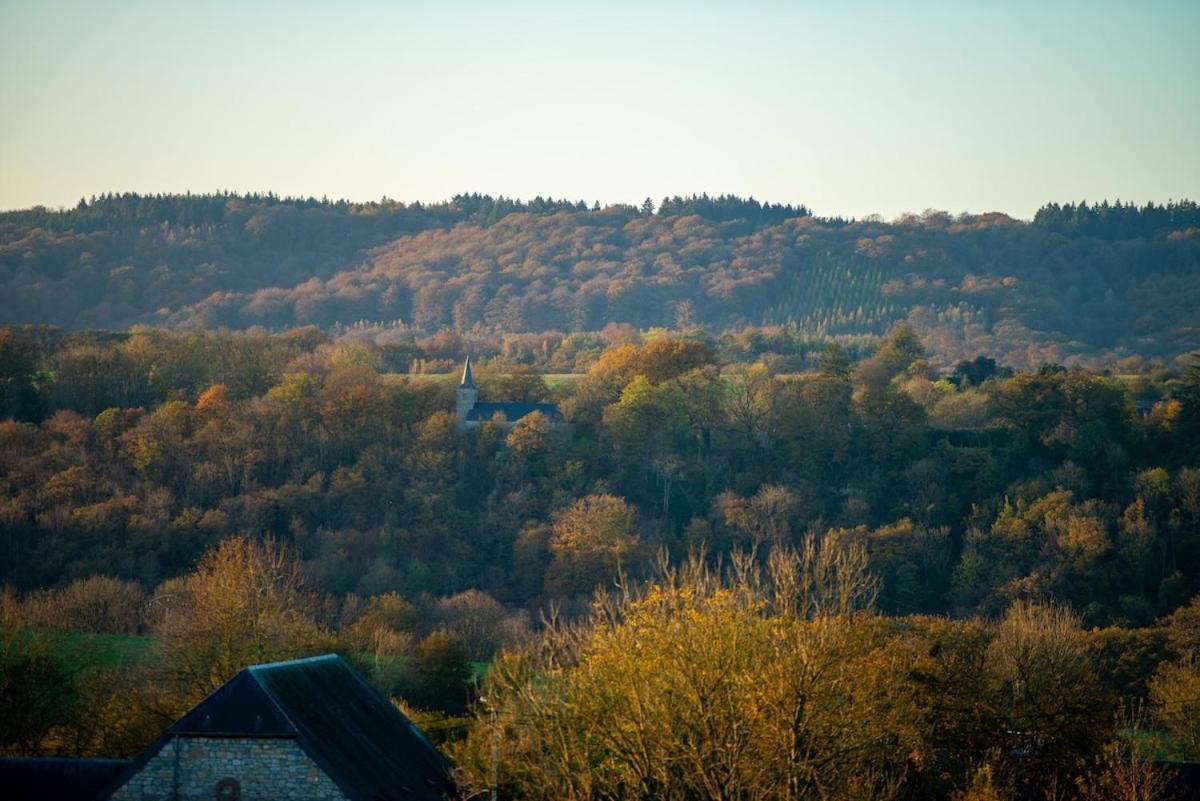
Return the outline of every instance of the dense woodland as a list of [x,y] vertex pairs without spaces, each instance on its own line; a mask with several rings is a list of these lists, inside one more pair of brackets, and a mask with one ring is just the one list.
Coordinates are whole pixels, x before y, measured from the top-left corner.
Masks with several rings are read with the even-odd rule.
[[452,329],[461,334],[599,330],[608,324],[704,328],[714,335],[733,327],[790,325],[806,336],[877,336],[907,320],[946,365],[983,354],[1025,369],[1047,362],[1094,365],[1131,355],[1172,357],[1200,347],[1200,331],[1190,310],[1200,306],[1200,212],[1193,201],[1138,207],[1120,203],[1047,205],[1028,223],[995,213],[951,215],[933,210],[891,221],[820,218],[808,209],[725,196],[668,198],[639,207],[537,199],[527,202],[465,194],[443,204],[353,203],[238,195],[174,196],[110,195],[81,202],[71,211],[37,209],[0,214],[0,322],[124,330],[137,323],[188,329],[264,327],[275,332],[302,325],[371,329],[379,341]]
[[[453,414],[453,380],[392,372],[387,348],[305,329],[279,334],[184,334],[148,330],[121,336],[63,335],[41,329],[3,331],[0,340],[5,375],[3,441],[3,580],[27,590],[101,572],[151,585],[189,569],[203,550],[226,536],[256,531],[296,540],[330,593],[447,595],[474,588],[521,607],[590,594],[607,561],[579,571],[596,553],[559,552],[574,504],[616,505],[610,555],[707,548],[718,553],[797,541],[805,531],[833,529],[874,542],[892,542],[881,605],[890,612],[998,613],[1014,598],[1047,595],[1071,604],[1092,624],[1148,623],[1188,598],[1198,587],[1196,439],[1200,430],[1200,366],[1188,359],[1131,373],[1103,374],[1051,366],[1017,374],[984,357],[939,373],[913,330],[899,326],[856,363],[836,344],[818,354],[815,369],[779,374],[760,361],[720,361],[717,350],[736,352],[736,339],[722,346],[701,336],[626,341],[599,352],[586,373],[551,389],[533,367],[496,356],[478,364],[482,395],[493,400],[557,400],[575,429],[568,436],[536,418],[459,433]],[[454,346],[434,337],[401,352]],[[600,547],[594,537],[578,537],[580,548]]]
[[[0,608],[7,725],[0,746],[13,753],[134,753],[176,714],[249,662],[338,648],[353,658],[454,753],[468,782],[487,783],[492,735],[503,729],[505,791],[524,798],[716,798],[722,786],[735,798],[812,798],[997,797],[1052,785],[1061,797],[1106,798],[1103,782],[1146,782],[1165,798],[1167,778],[1143,756],[1197,757],[1200,625],[1200,357],[1124,362],[1105,372],[1048,365],[1020,372],[983,356],[942,368],[912,327],[898,325],[884,336],[818,343],[790,326],[682,334],[611,326],[597,335],[513,335],[487,343],[452,333],[390,340],[302,328],[276,334],[139,329],[124,335],[23,327],[0,330],[0,482]],[[555,400],[573,427],[555,430],[541,415],[460,432],[453,413],[454,367],[471,350],[484,400]],[[54,630],[147,636],[149,656],[97,667]],[[548,382],[536,367],[559,357],[587,370]]]

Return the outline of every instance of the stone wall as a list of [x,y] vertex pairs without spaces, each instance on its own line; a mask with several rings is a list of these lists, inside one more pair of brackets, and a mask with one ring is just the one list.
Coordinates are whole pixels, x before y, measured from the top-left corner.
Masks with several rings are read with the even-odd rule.
[[[300,748],[295,740],[286,738],[238,738],[174,737],[136,774],[110,797],[117,801],[219,801],[236,797],[240,801],[346,801],[346,797],[333,782]],[[237,794],[231,793],[232,785],[226,781],[226,795],[219,795],[218,783],[228,779],[236,781]]]

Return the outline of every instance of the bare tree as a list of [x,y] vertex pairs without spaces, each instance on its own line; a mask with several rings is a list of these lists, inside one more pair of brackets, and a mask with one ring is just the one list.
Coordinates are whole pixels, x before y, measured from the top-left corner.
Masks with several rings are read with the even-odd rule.
[[312,653],[329,641],[314,621],[318,598],[310,586],[308,576],[293,549],[270,537],[259,541],[249,538],[229,538],[204,555],[196,571],[183,581],[173,583],[171,595],[157,595],[151,602],[163,607],[154,630],[166,658],[164,662],[190,694],[202,696],[214,690],[247,665]]

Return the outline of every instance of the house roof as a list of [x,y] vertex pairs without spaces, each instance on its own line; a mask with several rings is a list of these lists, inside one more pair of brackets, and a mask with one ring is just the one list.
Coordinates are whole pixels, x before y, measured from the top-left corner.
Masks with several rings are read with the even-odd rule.
[[302,749],[352,801],[438,801],[456,796],[448,762],[401,712],[336,654],[248,667],[183,716],[125,774],[130,777],[174,736],[294,738]]
[[535,411],[542,412],[551,422],[560,423],[563,419],[556,404],[513,403],[499,402],[483,402],[475,404],[467,414],[466,419],[470,421],[489,421],[497,414],[501,414],[508,422],[514,422]]
[[249,668],[237,674],[167,729],[167,733],[188,736],[231,736],[294,737],[297,733],[294,725],[252,672],[256,668]]

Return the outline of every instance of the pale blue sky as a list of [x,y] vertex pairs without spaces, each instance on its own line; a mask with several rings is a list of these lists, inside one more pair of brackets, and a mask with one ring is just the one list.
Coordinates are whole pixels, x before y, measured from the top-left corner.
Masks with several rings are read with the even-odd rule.
[[514,2],[77,2],[0,0],[0,208],[68,205],[92,193],[239,190],[367,199],[440,200],[460,191],[625,202],[671,194],[728,192],[808,205],[821,214],[893,216],[908,209],[999,210],[1028,218],[1045,200],[1200,198],[1200,1],[1174,2],[619,2],[586,3]]

